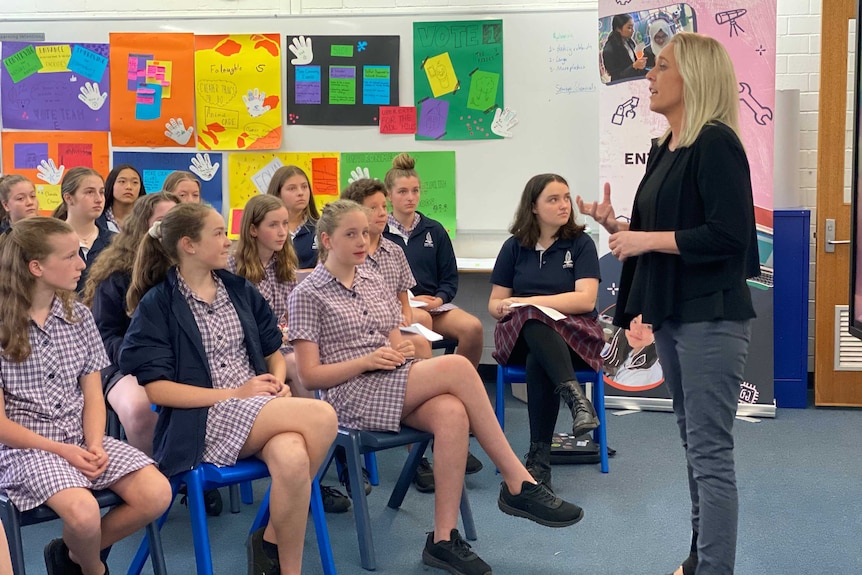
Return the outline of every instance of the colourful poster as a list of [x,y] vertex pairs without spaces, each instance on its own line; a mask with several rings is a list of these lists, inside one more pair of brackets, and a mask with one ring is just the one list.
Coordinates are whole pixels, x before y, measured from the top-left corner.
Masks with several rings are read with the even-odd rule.
[[195,93],[197,136],[198,148],[210,150],[253,150],[276,149],[281,148],[282,134],[281,46],[279,34],[264,35],[253,34],[249,35],[195,35]]
[[299,167],[308,175],[316,203],[320,207],[336,199],[340,193],[339,176],[340,153],[331,153],[280,152],[276,153],[233,153],[228,156],[228,206],[229,228],[231,239],[236,239],[242,209],[250,198],[259,193],[266,193],[270,180],[277,169],[283,166],[294,165]]
[[462,140],[495,139],[512,136],[509,130],[516,122],[513,114],[505,110],[503,91],[503,20],[482,21],[414,22],[413,30],[414,92],[418,115],[416,140]]
[[315,125],[378,125],[380,121],[379,106],[399,106],[398,76],[399,72],[400,36],[287,36],[287,80],[289,97],[288,106],[288,123]]
[[71,131],[105,131],[109,130],[110,91],[107,71],[109,48],[108,44],[82,44],[2,42],[3,69],[0,73],[0,109],[4,129]]
[[[456,234],[456,206],[455,151],[422,152],[409,152],[416,162],[416,169],[420,177],[421,197],[418,209],[425,215],[440,222],[453,239]],[[392,167],[392,159],[400,152],[372,152],[350,153],[341,153],[341,183],[346,187],[349,181],[357,176],[364,177],[366,172],[371,177],[383,180],[387,171]]]
[[107,132],[17,132],[3,131],[2,136],[2,172],[7,173],[15,173],[25,176],[35,184],[40,206],[40,213],[48,216],[61,201],[60,190],[60,182],[68,169],[81,166],[93,168],[104,176],[109,172],[108,136]]
[[189,33],[110,33],[110,72],[111,84],[114,88],[110,116],[111,139],[113,147],[194,147],[194,35]]
[[130,164],[136,167],[141,173],[145,187],[148,192],[154,192],[162,189],[164,181],[168,175],[174,171],[188,171],[193,173],[201,183],[201,199],[221,213],[223,208],[223,171],[224,161],[222,153],[200,152],[137,152],[113,151],[113,165]]

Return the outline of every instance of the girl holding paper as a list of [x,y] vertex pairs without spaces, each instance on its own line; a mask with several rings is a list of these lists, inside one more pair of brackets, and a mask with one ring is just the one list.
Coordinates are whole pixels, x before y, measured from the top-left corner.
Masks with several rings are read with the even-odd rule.
[[[599,426],[597,414],[574,377],[575,370],[599,370],[602,365],[601,353],[604,343],[595,307],[600,276],[597,252],[594,243],[574,221],[571,198],[566,180],[555,174],[543,174],[532,177],[526,184],[510,230],[513,235],[505,242],[498,255],[491,279],[493,285],[488,307],[490,313],[498,322],[495,331],[495,358],[502,365],[526,365],[530,446],[525,465],[537,480],[550,486],[550,445],[558,415],[560,396],[568,403],[573,419],[573,435],[579,436]],[[555,310],[564,316],[556,320],[534,306],[544,306],[552,316]]]

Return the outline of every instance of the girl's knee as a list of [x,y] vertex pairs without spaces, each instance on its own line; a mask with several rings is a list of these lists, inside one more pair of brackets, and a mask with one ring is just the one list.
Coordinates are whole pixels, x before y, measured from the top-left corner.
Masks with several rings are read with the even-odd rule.
[[282,481],[309,480],[310,464],[308,452],[305,441],[301,435],[294,433],[283,433],[275,436],[267,443],[264,449],[264,457],[272,477]]
[[79,489],[74,497],[65,498],[61,506],[55,510],[62,519],[66,528],[80,536],[88,536],[100,531],[101,517],[98,502],[89,490]]
[[445,431],[455,435],[468,434],[470,426],[469,418],[465,407],[461,400],[452,395],[446,394],[437,397],[434,420],[438,423],[435,426],[435,434]]

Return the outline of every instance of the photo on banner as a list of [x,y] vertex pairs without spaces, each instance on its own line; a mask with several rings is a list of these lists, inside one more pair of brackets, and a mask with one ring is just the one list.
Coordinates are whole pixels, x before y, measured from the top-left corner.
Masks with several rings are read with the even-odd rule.
[[[418,151],[408,153],[416,160],[415,169],[419,175],[421,195],[418,211],[442,224],[451,238],[456,237],[457,217],[456,206],[455,151]],[[383,181],[388,170],[392,168],[392,161],[400,152],[343,152],[341,156],[341,181],[345,188],[353,173],[365,173],[366,169],[370,177]]]
[[[663,135],[668,127],[664,116],[651,112],[648,73],[656,64],[656,59],[675,35],[681,32],[696,32],[716,38],[727,50],[734,64],[740,95],[740,130],[750,166],[762,275],[748,282],[757,317],[753,322],[749,358],[740,403],[773,405],[773,349],[772,232],[776,25],[776,5],[774,0],[695,0],[663,3],[652,0],[633,0],[623,6],[613,0],[600,0],[598,17],[600,118],[600,183],[610,183],[612,204],[619,220],[628,221],[636,192],[644,174],[652,140]],[[634,398],[667,399],[669,395],[665,385],[635,384],[614,381],[615,361],[624,361],[617,351],[626,347],[616,328],[606,328],[606,381],[611,388],[607,395]],[[608,248],[608,233],[600,227],[599,250],[602,280],[597,307],[610,317],[613,313],[621,267]],[[658,370],[647,353],[632,359],[657,374]],[[640,331],[633,336],[636,343],[645,343],[649,338],[639,340]]]
[[145,152],[113,151],[113,165],[129,164],[135,167],[141,174],[145,189],[150,193],[162,190],[165,179],[174,171],[190,171],[201,184],[201,200],[221,213],[223,209],[223,154],[214,152]]
[[2,167],[4,173],[14,173],[24,176],[34,183],[39,201],[40,215],[49,215],[61,202],[60,183],[65,172],[74,167],[86,167],[95,169],[104,178],[110,171],[108,147],[108,134],[104,132],[38,132],[34,131],[18,132],[2,131]]
[[117,147],[194,147],[194,35],[190,33],[110,33],[110,75],[112,90],[112,101],[110,119],[112,146]]
[[378,125],[380,119],[379,106],[399,106],[399,74],[400,36],[316,36],[291,35],[286,37],[288,52],[285,56],[289,99],[287,106],[287,123],[307,125]]
[[3,68],[0,72],[0,112],[4,129],[71,131],[93,131],[108,132],[110,125],[109,111],[111,102],[107,68],[109,51],[109,44],[1,42]]
[[498,110],[504,110],[503,79],[503,20],[442,22],[413,22],[414,97],[417,113],[416,140],[473,140],[498,139],[504,137],[493,132],[491,128]]
[[195,35],[195,104],[198,148],[208,150],[256,150],[277,149],[281,147],[282,135],[281,46],[279,34],[247,34],[243,35]]

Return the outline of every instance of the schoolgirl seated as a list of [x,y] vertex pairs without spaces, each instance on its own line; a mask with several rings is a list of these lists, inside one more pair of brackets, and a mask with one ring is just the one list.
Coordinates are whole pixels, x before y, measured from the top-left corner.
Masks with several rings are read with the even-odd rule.
[[582,519],[582,509],[553,495],[542,484],[537,484],[512,451],[498,423],[479,375],[467,359],[457,355],[445,355],[422,361],[413,357],[413,344],[400,336],[401,308],[395,304],[395,290],[387,286],[382,276],[361,265],[366,261],[369,223],[364,209],[353,201],[339,200],[325,206],[316,231],[321,252],[321,264],[290,294],[288,334],[295,348],[299,378],[307,388],[321,390],[321,396],[337,410],[340,424],[354,429],[398,431],[402,423],[434,434],[437,465],[433,468],[436,486],[434,528],[427,536],[422,556],[424,563],[456,573],[490,573],[490,567],[473,553],[456,528],[471,430],[503,476],[497,506],[506,513],[527,518],[550,527],[565,527]]
[[142,176],[134,166],[127,164],[121,164],[113,168],[105,180],[105,200],[103,212],[97,220],[97,225],[116,233],[121,230],[126,218],[131,212],[133,206],[138,199],[146,194]]
[[175,171],[168,175],[163,184],[163,191],[176,195],[179,199],[181,203],[201,203],[201,183],[192,172],[185,171]]
[[316,242],[315,227],[316,223],[319,218],[319,213],[307,175],[300,167],[293,165],[279,167],[273,175],[267,190],[267,195],[279,197],[283,202],[289,213],[289,230],[294,249],[297,255],[299,270],[310,270],[316,266],[318,259],[318,246]]
[[[109,363],[91,314],[86,307],[75,301],[74,290],[85,265],[79,255],[79,238],[68,224],[53,218],[35,217],[17,221],[9,233],[0,236],[0,423],[0,487],[21,512],[46,504],[64,521],[63,537],[47,543],[44,554],[48,575],[82,574],[100,575],[109,573],[99,552],[135,532],[162,514],[170,502],[170,486],[149,457],[134,447],[104,435],[106,416],[99,371]],[[101,516],[91,490],[111,489],[125,501]]]
[[222,466],[234,465],[238,459],[257,456],[267,464],[272,478],[269,525],[250,534],[247,544],[250,573],[300,574],[311,484],[338,430],[334,409],[319,400],[290,397],[290,388],[284,383],[286,372],[284,357],[280,351],[283,337],[268,303],[248,281],[225,270],[230,244],[222,215],[205,205],[188,203],[176,206],[150,228],[137,253],[126,305],[134,313],[120,353],[120,370],[137,378],[151,402],[160,407],[154,442],[155,459],[168,478],[204,462]]
[[94,169],[83,167],[75,167],[65,172],[61,181],[62,201],[52,214],[55,218],[66,221],[73,229],[79,240],[79,254],[86,266],[78,281],[76,290],[79,294],[83,291],[88,271],[99,254],[111,243],[114,233],[97,225],[96,220],[103,214],[105,190],[103,178]]
[[12,174],[0,177],[0,233],[6,232],[14,223],[22,219],[38,215],[38,198],[36,194],[35,187],[25,176]]

